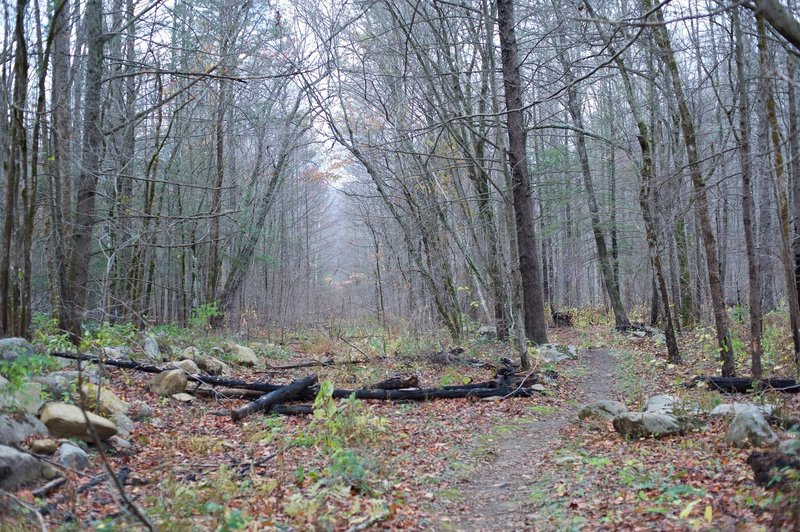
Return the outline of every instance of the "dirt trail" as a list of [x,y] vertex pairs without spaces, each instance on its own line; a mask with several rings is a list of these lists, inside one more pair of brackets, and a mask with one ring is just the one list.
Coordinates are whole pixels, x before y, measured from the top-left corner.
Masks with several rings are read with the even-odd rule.
[[[499,437],[500,441],[492,449],[496,459],[481,466],[470,475],[471,481],[457,485],[460,496],[457,501],[443,502],[432,520],[432,529],[446,531],[487,531],[535,529],[537,524],[530,521],[529,486],[541,477],[541,457],[548,451],[558,447],[560,440],[559,431],[576,418],[577,406],[565,404],[557,411],[544,415],[538,415],[539,420],[517,426],[514,431]],[[610,349],[591,349],[582,353],[580,357],[580,376],[574,380],[580,395],[575,398],[579,404],[596,400],[613,398],[615,366],[614,354]]]

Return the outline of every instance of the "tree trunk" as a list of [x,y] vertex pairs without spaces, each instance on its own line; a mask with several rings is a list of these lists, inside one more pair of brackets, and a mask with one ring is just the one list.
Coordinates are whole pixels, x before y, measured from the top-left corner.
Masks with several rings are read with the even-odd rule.
[[752,379],[760,379],[762,375],[762,351],[761,344],[762,330],[761,291],[757,250],[754,238],[753,226],[755,217],[751,188],[752,168],[749,115],[749,98],[746,85],[743,42],[739,13],[739,9],[733,9],[732,16],[735,38],[735,50],[737,81],[739,124],[738,138],[739,154],[742,176],[742,217],[748,267],[751,367]]
[[[705,251],[710,289],[723,376],[729,377],[735,375],[735,369],[732,344],[721,284],[716,240],[710,218],[706,185],[702,175],[694,122],[684,93],[679,70],[665,24],[662,11],[660,7],[655,10],[655,17],[658,24],[653,30],[656,43],[662,52],[671,78],[673,90],[677,101],[684,143],[695,196],[696,207]],[[654,10],[651,0],[642,0],[646,11]]]
[[526,332],[529,340],[536,344],[546,343],[547,339],[542,294],[541,272],[538,255],[534,224],[534,215],[528,171],[526,140],[527,134],[524,121],[521,88],[520,68],[517,57],[517,47],[513,6],[512,0],[498,0],[498,27],[500,35],[502,66],[506,104],[506,119],[508,131],[509,147],[508,154],[513,180],[513,195],[516,218],[516,228],[519,250]]

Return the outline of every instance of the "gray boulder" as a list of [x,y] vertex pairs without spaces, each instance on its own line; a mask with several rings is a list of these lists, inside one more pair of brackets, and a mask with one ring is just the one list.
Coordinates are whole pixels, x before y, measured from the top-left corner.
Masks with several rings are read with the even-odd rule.
[[[45,392],[54,400],[61,400],[73,398],[77,390],[78,376],[79,372],[74,370],[63,370],[39,376],[33,378],[32,381],[39,383],[43,386]],[[82,378],[84,382],[89,383],[98,384],[100,380],[99,374],[95,368],[87,368],[83,373]]]
[[200,369],[197,364],[197,363],[192,360],[188,359],[184,359],[179,361],[174,362],[173,361],[171,365],[177,369],[181,369],[190,374],[200,374]]
[[565,360],[577,358],[577,348],[572,345],[542,344],[537,347],[540,358],[546,363],[553,363]]
[[764,404],[760,405],[752,403],[743,403],[733,402],[735,403],[720,404],[713,408],[709,414],[712,417],[732,417],[739,413],[752,410],[758,412],[764,416],[768,416],[772,414],[774,410],[774,406],[769,404]]
[[578,412],[578,416],[579,420],[590,419],[611,420],[618,415],[628,411],[627,407],[621,402],[609,400],[602,400],[584,405]]
[[36,415],[44,402],[41,399],[43,386],[39,383],[33,382],[24,382],[18,387],[13,387],[7,382],[0,382],[0,410],[11,411],[18,411]]
[[40,478],[41,474],[41,464],[35,457],[4,445],[0,445],[0,488],[9,490],[13,490],[22,485],[33,482]]
[[672,395],[657,395],[647,399],[643,409],[645,412],[667,414],[672,414],[675,406],[678,401],[678,398]]
[[135,402],[130,415],[131,419],[135,421],[143,421],[147,420],[151,418],[153,414],[152,410],[149,405],[143,402]]
[[789,438],[780,442],[778,446],[778,450],[786,454],[800,455],[800,439],[793,438]]
[[13,337],[9,338],[0,339],[0,360],[11,363],[21,357],[26,358],[35,355],[35,351],[32,345],[26,339]]
[[491,325],[483,325],[478,329],[477,334],[482,337],[489,339],[497,338],[497,330],[495,326]]
[[154,363],[159,363],[163,361],[163,356],[157,341],[154,337],[147,335],[143,342],[142,348],[147,358]]
[[731,445],[741,448],[752,446],[758,447],[763,446],[774,446],[778,444],[778,439],[776,435],[769,426],[762,414],[756,410],[751,409],[736,413],[726,433],[725,440]]
[[225,346],[225,350],[230,354],[234,361],[237,364],[249,367],[253,367],[259,364],[259,360],[254,351],[249,347],[233,343],[227,343]]
[[635,438],[660,437],[682,433],[683,431],[677,419],[670,415],[661,413],[649,412],[626,412],[616,416],[613,420],[613,425],[616,431],[627,438],[633,439]]
[[[67,438],[76,437],[88,442],[94,442],[83,412],[77,406],[61,403],[47,403],[41,413],[40,418],[53,436]],[[94,427],[99,439],[105,440],[117,433],[117,429],[113,422],[90,412],[86,412],[88,418]]]
[[182,356],[185,359],[193,360],[201,370],[211,375],[225,375],[230,374],[230,369],[228,365],[214,357],[202,354],[196,347],[188,347],[183,351]]
[[117,434],[123,438],[129,438],[131,434],[135,428],[135,424],[125,413],[118,412],[111,417],[112,422],[113,422],[117,429]]
[[90,466],[90,463],[88,455],[84,450],[69,442],[64,442],[59,449],[59,463],[64,466],[78,471],[86,469]]
[[186,404],[194,402],[194,398],[195,397],[190,394],[186,393],[179,393],[171,396],[172,398],[173,399],[181,403],[185,403]]
[[109,389],[90,383],[84,383],[81,392],[86,408],[93,411],[97,410],[102,415],[109,418],[119,413],[126,414],[130,409],[130,405],[119,397]]
[[0,444],[7,445],[18,445],[29,437],[39,435],[48,435],[48,429],[38,418],[31,414],[16,415],[0,414]]
[[184,392],[187,386],[188,382],[187,374],[181,369],[173,369],[175,370],[164,371],[155,375],[152,380],[150,386],[150,391],[159,395],[168,397],[178,393]]

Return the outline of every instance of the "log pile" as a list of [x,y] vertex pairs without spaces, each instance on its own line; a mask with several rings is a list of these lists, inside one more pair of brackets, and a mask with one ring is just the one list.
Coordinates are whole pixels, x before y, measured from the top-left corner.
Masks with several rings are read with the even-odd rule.
[[[483,382],[437,388],[420,388],[417,376],[396,376],[366,388],[356,389],[333,389],[332,398],[353,398],[364,400],[413,401],[427,401],[436,399],[529,397],[538,391],[532,385],[538,382],[534,374],[523,375],[516,372],[515,368],[507,367],[499,371],[493,380]],[[311,407],[307,405],[287,405],[283,403],[294,400],[313,400],[319,390],[316,375],[310,375],[285,385],[262,382],[250,382],[201,374],[187,374],[188,380],[199,384],[195,392],[200,395],[209,395],[217,398],[221,397],[256,398],[251,402],[230,412],[232,421],[238,421],[255,412],[264,411],[287,415],[301,415],[311,413]],[[84,354],[53,352],[51,356],[157,374],[175,367],[139,363],[131,360],[100,357]]]

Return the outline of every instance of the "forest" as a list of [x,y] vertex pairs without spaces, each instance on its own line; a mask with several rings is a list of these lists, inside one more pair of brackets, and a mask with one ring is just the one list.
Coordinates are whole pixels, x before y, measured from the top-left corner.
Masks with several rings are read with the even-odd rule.
[[792,0],[360,0],[342,3],[283,0],[4,0],[0,70],[0,530],[334,530],[789,529],[800,526],[800,120],[800,7]]

